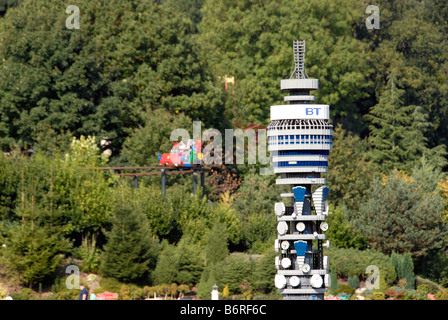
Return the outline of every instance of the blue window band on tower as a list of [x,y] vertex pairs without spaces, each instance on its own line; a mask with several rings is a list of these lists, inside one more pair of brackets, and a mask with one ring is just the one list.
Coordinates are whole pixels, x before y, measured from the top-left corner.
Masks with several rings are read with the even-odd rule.
[[[277,135],[279,145],[288,144],[332,144],[332,140],[333,140],[331,135],[295,135],[295,139],[294,140],[294,135],[279,135],[278,137]],[[270,144],[275,145],[275,139],[268,139],[269,142],[270,140]],[[275,138],[274,136],[270,138]]]
[[274,168],[285,167],[309,167],[313,166],[328,167],[328,162],[326,161],[294,161],[294,163],[290,163],[287,161],[283,161],[279,162],[273,162]]
[[300,150],[281,150],[279,151],[271,151],[272,155],[275,156],[298,156],[317,155],[329,155],[329,150],[308,150],[304,151]]

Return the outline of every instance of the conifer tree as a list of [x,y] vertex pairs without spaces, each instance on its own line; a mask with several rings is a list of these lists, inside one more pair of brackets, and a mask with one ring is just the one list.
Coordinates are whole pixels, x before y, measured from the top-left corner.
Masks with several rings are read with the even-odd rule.
[[395,252],[391,253],[391,261],[395,268],[397,275],[397,280],[406,280],[406,288],[411,289],[415,289],[415,284],[414,265],[411,254],[408,252],[401,255]]
[[402,143],[407,129],[411,124],[411,119],[410,114],[413,108],[409,106],[403,106],[403,98],[404,90],[397,87],[396,73],[393,69],[389,76],[387,86],[379,98],[378,104],[371,108],[369,115],[367,117],[370,121],[370,133],[369,140],[374,149],[369,155],[372,159],[386,170],[393,169],[395,165],[402,165],[405,158],[406,151]]
[[368,144],[366,139],[362,139],[357,135],[347,131],[340,124],[334,128],[333,143],[333,147],[329,161],[329,169],[325,176],[330,187],[329,197],[331,198],[330,203],[337,205],[343,205],[357,212],[360,203],[364,200],[367,191],[372,181],[379,173],[378,167],[371,161],[367,161]]
[[210,298],[211,292],[214,285],[217,284],[216,275],[217,269],[216,271],[217,267],[216,265],[213,265],[206,267],[202,273],[198,286],[197,293],[198,295],[201,299]]
[[415,289],[415,280],[414,269],[414,265],[411,254],[408,252],[403,255],[401,264],[402,274],[403,277],[406,281],[406,287],[410,289]]
[[255,289],[263,292],[268,293],[276,289],[272,280],[277,272],[275,267],[272,262],[278,254],[271,247],[265,251],[262,257],[256,260],[254,266],[254,270],[250,281],[254,286]]
[[223,260],[227,257],[229,253],[228,246],[228,238],[226,229],[224,225],[217,221],[209,232],[207,239],[207,242],[205,250],[206,261],[207,265],[212,265],[217,263]]
[[368,201],[360,207],[360,214],[357,220],[357,225],[362,235],[366,237],[371,247],[390,255],[394,250],[398,253],[411,253],[414,259],[422,259],[433,250],[442,249],[446,243],[444,235],[446,227],[442,220],[442,214],[444,206],[443,200],[436,193],[423,193],[418,183],[409,176],[393,171],[388,176],[384,176],[382,181],[376,178],[369,191]]
[[429,147],[427,135],[429,133],[432,126],[428,120],[428,114],[424,107],[413,105],[405,105],[405,90],[398,86],[397,70],[392,69],[389,74],[387,85],[379,97],[378,103],[370,109],[369,114],[365,116],[370,122],[370,132],[369,141],[373,148],[368,154],[370,158],[381,167],[382,171],[387,173],[394,168],[410,171],[422,157],[426,158],[435,168],[442,168],[447,165],[446,154],[446,146],[440,145],[433,147]]
[[332,264],[330,268],[330,274],[331,282],[329,291],[332,294],[337,290],[339,289],[340,285],[338,281],[337,280],[337,273],[336,268],[334,264]]
[[124,282],[129,282],[148,281],[148,277],[155,267],[159,249],[158,241],[151,233],[147,219],[144,215],[137,211],[133,211],[125,207],[115,209],[115,214],[112,220],[112,229],[107,234],[108,241],[104,248],[100,270],[105,277],[112,277]]
[[155,285],[169,284],[174,283],[178,272],[178,260],[176,256],[176,247],[167,243],[164,243],[163,248],[158,259],[157,264],[154,271],[152,275],[153,280]]
[[57,268],[62,262],[63,254],[67,254],[70,247],[69,240],[61,238],[61,233],[47,227],[40,226],[39,224],[30,222],[22,222],[22,225],[11,226],[8,230],[6,236],[2,241],[5,245],[0,256],[0,265],[4,266],[7,274],[14,274],[18,275],[20,280],[26,285],[32,286],[42,282],[47,282],[53,279]]

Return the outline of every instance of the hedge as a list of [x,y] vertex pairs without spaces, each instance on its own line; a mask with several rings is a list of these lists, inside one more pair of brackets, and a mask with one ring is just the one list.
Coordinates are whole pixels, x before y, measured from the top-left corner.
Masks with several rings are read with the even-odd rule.
[[329,248],[324,250],[324,254],[328,256],[331,264],[335,267],[339,277],[346,278],[356,275],[361,279],[365,279],[371,274],[366,274],[366,268],[370,265],[376,265],[380,271],[380,278],[384,279],[387,285],[392,285],[397,277],[394,267],[389,256],[383,254],[383,253],[373,250],[360,250],[352,248]]

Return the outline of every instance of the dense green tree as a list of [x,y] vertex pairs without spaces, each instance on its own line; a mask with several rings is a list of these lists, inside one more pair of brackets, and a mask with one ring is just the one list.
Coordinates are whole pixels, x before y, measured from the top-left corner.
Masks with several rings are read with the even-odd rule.
[[415,273],[425,278],[430,279],[438,283],[442,284],[447,283],[448,279],[448,255],[446,251],[436,250],[431,253],[431,258],[423,261],[419,266],[415,265]]
[[247,220],[251,214],[258,213],[262,213],[264,214],[271,213],[273,203],[277,197],[275,183],[274,185],[275,176],[263,176],[254,171],[250,171],[243,176],[244,182],[237,190],[234,195],[233,207],[238,211],[243,221]]
[[438,190],[439,186],[443,185],[443,180],[447,177],[446,173],[442,171],[440,167],[434,167],[424,156],[420,160],[412,170],[411,174],[412,178],[420,184],[422,192],[426,193],[430,193]]
[[210,265],[205,268],[201,275],[200,282],[199,280],[197,292],[198,296],[202,299],[210,299],[211,297],[211,293],[215,284],[219,286],[217,282],[217,275],[219,274],[220,270],[217,266],[218,265]]
[[179,202],[172,202],[173,210],[177,211],[176,216],[184,238],[188,238],[191,243],[196,243],[205,248],[207,241],[207,234],[217,221],[227,229],[227,236],[230,243],[237,244],[241,238],[241,222],[237,213],[231,206],[223,201],[212,203],[205,197],[201,196],[200,189],[195,195],[186,193],[182,195],[177,196],[181,198]]
[[359,281],[358,276],[354,275],[350,276],[349,276],[348,280],[348,284],[353,288],[355,289],[359,288]]
[[239,253],[233,253],[224,260],[216,265],[216,269],[220,272],[216,272],[217,285],[222,288],[226,285],[228,285],[230,293],[241,293],[240,284],[244,281],[249,281],[253,272],[254,267],[254,263],[253,259],[246,255]]
[[204,1],[205,0],[186,0],[182,1],[170,0],[161,0],[164,2],[169,4],[173,6],[176,11],[185,12],[187,15],[191,20],[195,26],[201,21],[202,17],[201,9],[203,5]]
[[254,264],[254,268],[249,282],[253,284],[255,290],[267,293],[269,293],[276,290],[273,280],[277,271],[274,264],[272,262],[277,254],[271,246],[269,249],[265,250],[260,258],[255,259]]
[[202,249],[197,245],[188,243],[182,239],[177,245],[171,245],[165,242],[163,244],[163,249],[160,255],[155,269],[152,276],[156,285],[176,283],[193,285],[199,282],[204,266],[204,261]]
[[357,248],[362,249],[367,246],[366,239],[362,237],[358,230],[356,228],[354,221],[349,221],[347,213],[340,207],[336,207],[330,211],[333,213],[328,216],[327,221],[329,225],[329,230],[325,232],[326,238],[330,241],[331,245],[340,248]]
[[276,225],[276,220],[274,214],[269,214],[265,212],[255,212],[249,216],[244,231],[244,239],[247,243],[246,245],[250,248],[248,252],[255,253],[261,253],[268,248],[272,247],[272,244],[276,236],[277,236],[275,227]]
[[370,246],[389,254],[394,251],[398,253],[411,253],[414,259],[421,259],[429,254],[433,250],[444,248],[446,244],[444,236],[446,225],[442,223],[443,200],[436,193],[426,193],[422,192],[418,182],[414,181],[411,177],[396,172],[392,172],[382,180],[377,179],[373,182],[369,192],[368,201],[360,209],[360,215],[357,225],[362,235],[368,238]]
[[167,111],[161,109],[147,112],[144,116],[145,120],[144,125],[134,130],[124,143],[121,155],[123,159],[122,161],[132,166],[153,166],[158,165],[159,161],[157,154],[168,153],[170,152],[174,142],[170,140],[171,133],[176,129],[185,129],[191,132],[193,122],[187,117],[182,114],[176,115],[171,114]]
[[72,140],[71,150],[64,156],[59,153],[51,155],[39,152],[30,157],[20,157],[12,155],[1,159],[4,164],[2,170],[4,175],[2,181],[3,185],[0,192],[0,198],[9,208],[2,207],[4,214],[2,218],[7,218],[10,222],[15,220],[30,221],[37,225],[45,225],[58,228],[57,232],[75,239],[87,241],[89,246],[94,246],[102,228],[109,222],[111,207],[109,198],[111,181],[101,171],[87,170],[82,166],[95,166],[104,164],[102,157],[93,137]]
[[229,245],[237,245],[244,236],[243,228],[243,224],[238,213],[232,205],[233,197],[227,198],[225,196],[221,196],[220,200],[212,205],[210,209],[209,228],[213,228],[217,223],[222,225],[225,229],[227,234],[227,238],[229,242]]
[[198,283],[205,264],[203,250],[200,246],[181,240],[177,246],[177,258],[178,272],[174,282],[181,284],[188,284],[190,285]]
[[340,285],[338,281],[337,272],[334,263],[332,263],[330,267],[330,272],[331,282],[330,286],[329,291],[333,295],[335,291],[339,289]]
[[396,279],[397,275],[394,267],[389,256],[375,250],[370,249],[364,250],[360,250],[353,248],[347,248],[349,249],[332,247],[324,250],[324,252],[329,258],[331,264],[330,269],[330,273],[332,268],[334,268],[340,278],[347,278],[350,276],[356,275],[365,280],[369,274],[367,274],[366,269],[369,265],[374,265],[378,267],[380,271],[380,281],[388,285],[392,285]]
[[52,180],[53,188],[51,185],[46,188],[53,189],[54,205],[59,210],[61,210],[65,220],[64,226],[65,232],[75,237],[79,235],[84,242],[89,246],[95,246],[96,239],[100,234],[103,227],[107,226],[110,222],[112,211],[112,204],[111,199],[113,194],[111,186],[117,183],[117,177],[108,172],[104,173],[100,170],[96,170],[97,167],[104,166],[107,162],[108,157],[100,153],[100,150],[95,141],[95,137],[87,137],[81,136],[80,139],[73,138],[70,147],[70,151],[66,153],[62,161],[56,158],[50,166],[54,166]]
[[160,254],[158,258],[157,264],[153,273],[152,274],[153,282],[157,285],[174,283],[178,272],[178,263],[176,255],[176,247],[167,243],[163,243],[163,249]]
[[403,277],[406,281],[406,286],[411,289],[415,288],[415,283],[414,266],[412,258],[410,253],[406,253],[403,255],[403,259],[401,265],[401,266]]
[[379,168],[373,163],[367,160],[368,143],[365,139],[361,139],[359,136],[346,131],[340,124],[334,130],[333,140],[334,144],[329,156],[329,163],[328,172],[324,175],[327,180],[327,183],[330,189],[329,196],[329,201],[333,204],[347,207],[351,211],[357,211],[361,202],[365,201],[366,193],[373,179],[379,175]]
[[273,183],[275,176],[263,176],[250,170],[249,172],[245,174],[243,183],[237,190],[234,195],[234,201],[232,206],[238,214],[242,222],[243,232],[242,246],[246,248],[252,248],[253,252],[260,253],[266,249],[266,242],[270,247],[275,236],[275,226],[276,220],[272,212],[273,205],[278,197],[278,191]]
[[14,215],[13,210],[15,206],[16,201],[20,196],[19,188],[20,182],[20,172],[17,168],[17,164],[24,160],[17,157],[7,157],[2,154],[0,156],[0,220],[14,220]]
[[364,126],[358,109],[365,107],[364,100],[371,84],[368,78],[369,71],[363,43],[353,36],[353,26],[362,19],[364,8],[358,1],[265,1],[261,2],[249,0],[233,1],[222,1],[211,0],[205,1],[202,11],[202,20],[199,25],[200,39],[204,47],[205,59],[212,61],[215,73],[224,83],[224,75],[235,77],[234,91],[229,89],[225,115],[239,125],[247,126],[251,123],[267,123],[269,116],[269,106],[282,100],[279,88],[279,80],[289,78],[293,69],[292,41],[298,39],[307,39],[307,56],[306,67],[308,76],[319,79],[321,88],[316,94],[319,101],[331,104],[333,113],[339,120],[346,119],[346,123],[355,126]]
[[446,144],[446,125],[447,105],[446,93],[447,87],[444,80],[447,76],[446,51],[442,49],[447,44],[446,29],[446,24],[442,18],[446,11],[437,0],[423,2],[415,0],[400,0],[396,1],[382,0],[378,2],[381,18],[381,26],[379,30],[371,30],[363,33],[362,38],[366,37],[370,47],[371,55],[371,65],[376,70],[374,78],[377,102],[383,103],[385,98],[384,91],[390,89],[389,78],[395,73],[395,85],[404,91],[400,96],[401,106],[417,106],[421,108],[420,114],[427,117],[427,125],[424,135],[427,140],[425,146],[431,149],[441,144]]
[[177,243],[180,239],[182,235],[182,231],[178,221],[179,219],[177,210],[179,206],[183,206],[185,202],[181,201],[177,202],[175,196],[182,196],[185,191],[183,188],[172,187],[168,188],[165,199],[162,195],[160,185],[160,177],[157,177],[157,183],[139,182],[139,188],[135,188],[133,182],[131,186],[130,181],[121,181],[118,187],[114,189],[115,206],[121,205],[122,201],[126,199],[126,205],[130,207],[133,211],[137,211],[145,215],[148,219],[150,227],[150,231],[160,239],[165,239],[172,243]]
[[1,17],[5,14],[8,9],[16,6],[22,2],[24,0],[0,0],[0,17]]
[[414,266],[412,258],[409,252],[401,255],[394,252],[391,255],[391,261],[395,268],[397,275],[397,280],[406,280],[406,288],[411,289],[415,289],[415,283]]
[[64,24],[68,16],[65,12],[66,4],[47,1],[27,1],[14,10],[10,10],[0,21],[0,33],[3,39],[0,48],[0,55],[4,58],[0,63],[0,75],[3,80],[0,84],[0,136],[2,148],[8,149],[15,145],[25,149],[35,143],[36,133],[41,135],[45,130],[53,130],[58,134],[69,131],[76,136],[89,135],[108,138],[112,143],[111,147],[114,152],[119,150],[130,130],[146,120],[142,115],[148,110],[162,108],[174,114],[183,113],[194,119],[213,125],[219,124],[222,92],[215,87],[213,77],[208,70],[206,61],[199,59],[200,49],[190,34],[194,31],[194,25],[186,13],[174,9],[172,5],[150,1],[124,1],[120,0],[92,2],[81,0],[75,3],[80,9],[80,29],[67,29]]
[[56,275],[56,271],[62,262],[63,255],[67,253],[71,245],[67,239],[63,239],[60,232],[53,228],[45,227],[31,221],[20,225],[14,225],[9,228],[7,234],[2,240],[4,246],[0,251],[0,259],[1,263],[6,269],[7,274],[17,274],[21,282],[31,287],[40,283],[44,283],[53,280]]
[[112,222],[112,228],[107,234],[108,241],[104,248],[100,270],[103,275],[107,277],[112,277],[125,282],[137,282],[139,281],[148,282],[150,273],[155,269],[157,258],[159,254],[159,246],[158,241],[149,231],[148,218],[139,212],[135,212],[125,207],[116,208]]
[[[7,246],[0,248],[0,266],[28,286],[50,280],[68,247],[68,239],[75,240],[73,251],[91,271],[100,260],[103,274],[125,281],[146,281],[151,273],[155,284],[199,284],[199,297],[208,298],[215,282],[222,289],[227,284],[233,294],[241,292],[240,284],[248,282],[255,290],[273,291],[273,260],[272,243],[275,236],[275,216],[271,212],[280,192],[287,192],[288,186],[275,187],[275,175],[260,176],[257,165],[238,165],[211,177],[210,196],[201,198],[201,189],[193,196],[190,176],[169,177],[167,195],[161,196],[159,177],[141,177],[139,189],[133,189],[132,182],[97,168],[108,165],[157,165],[157,154],[171,151],[170,133],[182,127],[191,133],[192,121],[202,120],[202,128],[241,128],[269,122],[269,105],[283,103],[278,81],[289,77],[293,68],[292,40],[306,39],[306,70],[310,77],[319,79],[320,89],[314,93],[318,103],[331,104],[331,120],[336,125],[327,178],[334,211],[328,218],[329,255],[341,276],[363,278],[367,264],[380,265],[382,286],[395,280],[387,255],[364,249],[367,245],[387,253],[398,252],[402,261],[395,271],[412,286],[413,272],[446,283],[446,232],[448,193],[446,177],[448,130],[448,36],[448,8],[442,0],[379,0],[381,29],[367,30],[365,4],[357,0],[301,0],[261,1],[247,0],[73,1],[80,9],[80,30],[65,28],[67,2],[0,0],[0,148],[5,153],[0,155],[0,238]],[[98,145],[106,137],[111,142],[112,162]],[[260,254],[251,258],[230,252],[237,250]],[[225,89],[224,76],[234,76],[235,82]],[[156,239],[166,239],[161,250]],[[104,239],[103,230],[110,230]]]
[[404,105],[403,96],[405,91],[397,87],[396,71],[392,70],[388,80],[387,87],[383,93],[379,96],[379,103],[372,108],[368,117],[371,122],[369,140],[373,147],[370,156],[373,161],[379,164],[383,171],[387,172],[395,168],[409,170],[415,165],[419,158],[429,153],[433,156],[429,158],[434,162],[434,158],[439,161],[435,165],[442,168],[446,165],[446,151],[443,145],[433,149],[427,148],[427,139],[425,135],[429,124],[423,108],[413,105]]
[[206,261],[207,265],[215,264],[225,259],[229,253],[228,246],[228,240],[227,231],[224,225],[217,221],[209,232],[207,238],[207,243],[205,249],[205,253]]

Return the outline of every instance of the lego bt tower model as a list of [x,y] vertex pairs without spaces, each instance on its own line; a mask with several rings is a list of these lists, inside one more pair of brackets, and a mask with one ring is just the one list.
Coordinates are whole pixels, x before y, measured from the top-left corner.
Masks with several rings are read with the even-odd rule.
[[329,188],[325,185],[326,181],[321,177],[321,173],[327,172],[329,152],[332,148],[333,127],[329,120],[329,105],[314,104],[315,97],[309,91],[318,89],[318,79],[309,79],[304,67],[305,57],[305,41],[293,41],[295,67],[290,79],[281,80],[281,90],[289,92],[289,96],[283,97],[286,104],[270,106],[270,123],[268,127],[268,149],[271,154],[275,174],[281,174],[276,181],[276,185],[291,185],[291,193],[282,193],[281,197],[286,198],[286,206],[283,201],[276,203],[274,209],[278,222],[277,228],[278,237],[275,241],[275,249],[280,255],[276,257],[275,263],[277,271],[274,282],[284,300],[323,300],[325,292],[330,286],[329,261],[323,254],[323,247],[330,245],[325,235],[328,225],[325,221],[329,213],[327,199]]

